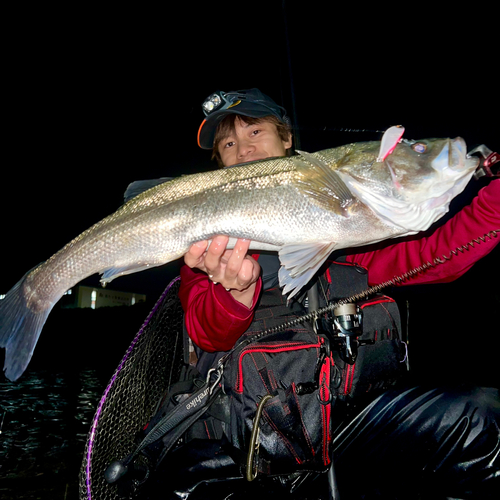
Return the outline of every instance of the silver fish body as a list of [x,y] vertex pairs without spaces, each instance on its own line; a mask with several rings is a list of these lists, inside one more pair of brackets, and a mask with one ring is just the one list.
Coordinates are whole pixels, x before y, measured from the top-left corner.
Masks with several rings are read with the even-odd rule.
[[0,302],[0,347],[6,347],[5,374],[14,381],[23,373],[30,359],[44,323],[52,307],[68,289],[91,274],[102,273],[102,282],[106,283],[119,276],[167,263],[184,255],[192,243],[221,234],[252,240],[251,249],[278,251],[281,260],[280,283],[291,297],[306,284],[333,250],[363,245],[424,230],[447,211],[449,203],[467,184],[477,165],[477,160],[467,158],[464,140],[459,138],[421,141],[422,147],[415,151],[415,144],[404,141],[383,161],[377,161],[380,142],[358,143],[310,154],[301,152],[298,156],[263,160],[226,169],[180,177],[156,186],[130,200],[115,212],[77,237],[45,262],[27,274]]

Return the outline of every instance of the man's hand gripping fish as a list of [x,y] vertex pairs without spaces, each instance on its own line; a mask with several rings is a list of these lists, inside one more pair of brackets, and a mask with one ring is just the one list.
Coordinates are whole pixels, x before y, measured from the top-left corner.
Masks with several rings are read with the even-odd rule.
[[117,277],[167,263],[183,256],[194,242],[209,239],[218,234],[253,240],[250,249],[278,251],[281,264],[279,277],[283,292],[292,297],[306,284],[334,250],[364,245],[425,230],[448,211],[450,201],[463,190],[477,166],[479,160],[467,157],[463,139],[433,139],[414,142],[399,139],[402,132],[393,128],[386,132],[381,142],[355,143],[310,154],[303,152],[296,156],[268,159],[219,170],[180,177],[156,186],[134,197],[114,213],[88,229],[43,263],[23,277],[0,302],[0,347],[6,347],[5,375],[15,381],[26,369],[45,321],[53,306],[69,288],[94,273],[101,273],[103,285]]

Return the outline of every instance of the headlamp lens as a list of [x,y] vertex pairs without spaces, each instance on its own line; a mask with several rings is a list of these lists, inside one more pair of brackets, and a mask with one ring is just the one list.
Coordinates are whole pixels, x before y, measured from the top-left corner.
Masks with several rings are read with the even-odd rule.
[[214,93],[209,97],[206,99],[202,106],[205,113],[208,114],[210,113],[219,107],[222,102],[221,97],[217,94]]

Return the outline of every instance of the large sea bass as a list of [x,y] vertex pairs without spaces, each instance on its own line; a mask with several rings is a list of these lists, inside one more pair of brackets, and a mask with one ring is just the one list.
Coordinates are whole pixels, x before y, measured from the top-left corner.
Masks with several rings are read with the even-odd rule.
[[31,357],[41,330],[51,309],[67,290],[89,275],[103,273],[102,282],[107,283],[116,277],[166,263],[183,256],[193,242],[221,234],[253,240],[252,248],[278,251],[282,266],[279,277],[285,293],[293,295],[306,284],[333,250],[367,244],[424,230],[447,211],[450,200],[464,189],[477,165],[477,159],[467,158],[465,141],[459,138],[423,140],[418,142],[400,141],[389,156],[380,157],[381,142],[357,143],[309,154],[264,160],[224,169],[181,177],[154,187],[133,198],[112,214],[81,234],[45,262],[24,276],[0,302],[0,346],[6,348],[5,375],[13,381],[23,373]]

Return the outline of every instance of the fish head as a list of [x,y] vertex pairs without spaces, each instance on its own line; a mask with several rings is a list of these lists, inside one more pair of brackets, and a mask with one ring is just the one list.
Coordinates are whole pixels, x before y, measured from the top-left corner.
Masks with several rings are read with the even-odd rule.
[[450,201],[464,189],[478,165],[479,159],[467,156],[466,143],[461,137],[453,139],[428,139],[417,141],[402,140],[382,162],[378,160],[380,142],[364,143],[358,152],[353,152],[353,158],[339,168],[338,172],[351,191],[356,197],[375,211],[379,217],[412,233],[424,230],[448,211]]

